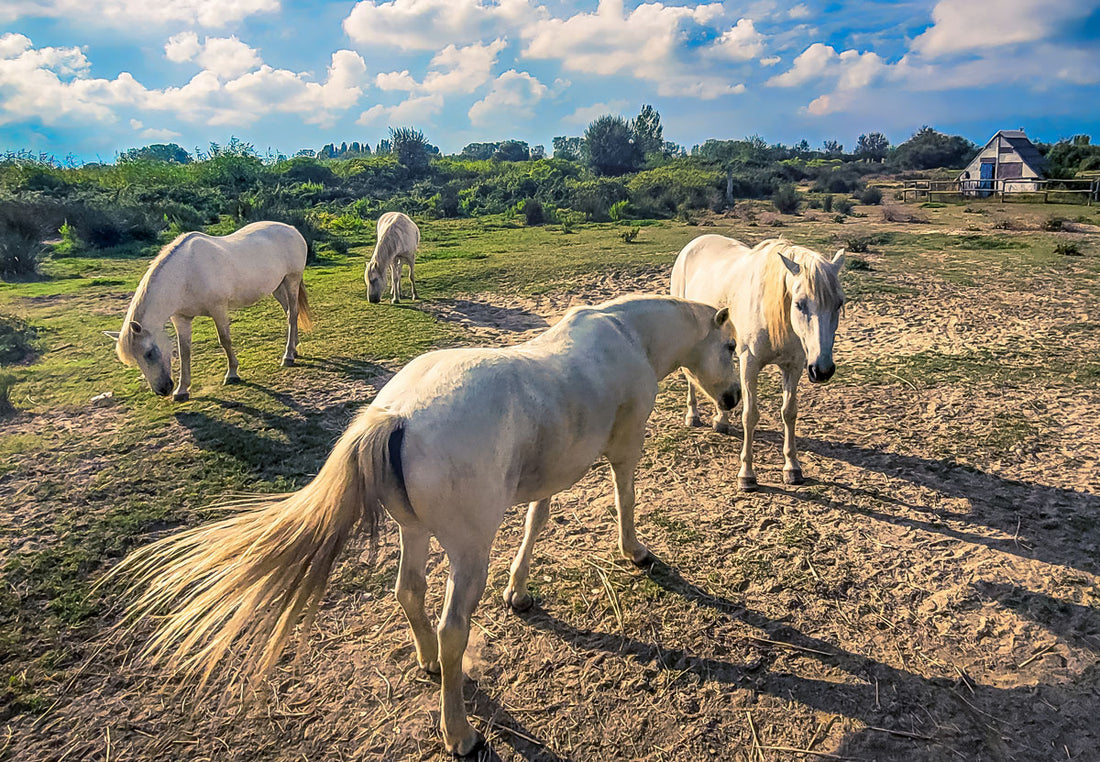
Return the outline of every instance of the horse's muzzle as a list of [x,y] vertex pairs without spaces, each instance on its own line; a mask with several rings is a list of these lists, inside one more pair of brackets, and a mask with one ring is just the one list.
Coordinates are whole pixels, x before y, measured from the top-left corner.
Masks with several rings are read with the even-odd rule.
[[829,380],[834,374],[836,369],[834,364],[830,364],[827,368],[819,369],[817,365],[812,364],[807,367],[808,376],[811,382],[816,383],[823,383]]
[[739,386],[731,391],[724,392],[718,402],[719,407],[725,410],[733,410],[741,400],[741,391]]
[[153,389],[154,393],[160,396],[165,397],[169,395],[172,391],[172,384],[168,383],[167,385],[159,385]]

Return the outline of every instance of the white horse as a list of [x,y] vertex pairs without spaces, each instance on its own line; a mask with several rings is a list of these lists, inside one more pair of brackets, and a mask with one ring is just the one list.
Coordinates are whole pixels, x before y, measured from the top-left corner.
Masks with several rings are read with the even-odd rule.
[[176,329],[180,362],[180,378],[174,393],[175,401],[189,400],[192,323],[195,316],[210,316],[214,321],[220,342],[229,360],[225,384],[239,383],[238,362],[229,337],[229,309],[249,305],[272,293],[287,314],[288,336],[282,364],[289,367],[295,363],[299,322],[306,331],[311,327],[311,316],[302,277],[307,255],[306,241],[294,227],[274,221],[254,222],[223,238],[196,232],[184,233],[166,246],[152,262],[133,296],[120,332],[103,332],[115,341],[117,357],[127,365],[138,365],[153,392],[164,397],[172,390],[170,344],[165,325],[170,319]]
[[[396,594],[410,624],[420,667],[442,675],[442,734],[448,751],[468,754],[481,740],[466,718],[462,692],[462,661],[473,613],[485,588],[491,544],[509,506],[529,501],[525,537],[514,561],[503,599],[516,610],[531,605],[527,582],[535,538],[547,522],[551,495],[574,484],[602,454],[610,461],[616,493],[619,551],[638,564],[651,558],[634,529],[634,471],[642,453],[646,421],[654,405],[660,379],[685,366],[710,395],[728,405],[737,382],[727,347],[732,334],[727,311],[671,297],[624,297],[599,306],[574,308],[555,326],[531,341],[510,348],[439,350],[418,357],[397,374],[343,434],[317,476],[303,489],[288,496],[255,500],[233,517],[171,536],[134,553],[110,574],[128,578],[139,597],[130,611],[131,621],[149,617],[158,628],[144,653],[203,684],[230,647],[246,661],[243,673],[257,679],[272,667],[300,619],[303,635],[316,613],[335,560],[359,524],[373,540],[383,509],[399,524],[401,553]],[[426,561],[432,534],[446,552],[450,566],[443,611],[435,633],[424,608]]]
[[[835,373],[832,351],[844,295],[839,278],[844,263],[844,249],[838,250],[831,261],[816,252],[781,239],[769,239],[753,248],[721,235],[703,235],[690,242],[679,254],[671,276],[672,295],[701,301],[717,308],[728,307],[735,330],[743,401],[742,419],[744,428],[738,486],[747,491],[758,486],[753,464],[753,434],[759,418],[757,403],[757,378],[764,365],[776,364],[782,370],[784,438],[784,481],[789,484],[802,484],[803,475],[796,451],[797,386],[805,367],[811,382],[824,383]],[[688,389],[686,425],[699,425],[693,377],[687,370]],[[713,421],[715,431],[729,432],[728,411],[720,409]]]
[[407,215],[397,212],[386,212],[377,221],[377,239],[374,253],[368,264],[364,278],[368,288],[368,298],[371,303],[379,303],[381,296],[385,274],[389,273],[391,284],[391,302],[397,304],[400,300],[400,284],[402,264],[408,264],[412,299],[417,300],[414,272],[416,253],[420,240],[420,233],[418,227]]

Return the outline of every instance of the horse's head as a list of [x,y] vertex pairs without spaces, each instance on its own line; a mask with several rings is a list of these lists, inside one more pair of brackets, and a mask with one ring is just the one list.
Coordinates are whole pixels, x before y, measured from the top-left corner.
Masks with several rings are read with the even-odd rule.
[[368,300],[372,303],[379,303],[381,299],[382,291],[384,283],[384,278],[382,268],[377,259],[372,258],[368,264],[365,276],[366,283],[368,288]]
[[699,386],[724,410],[732,410],[741,400],[741,391],[738,367],[734,359],[736,351],[736,339],[728,308],[722,308],[715,313],[705,337],[693,350],[685,365]]
[[845,252],[841,248],[830,261],[815,254],[805,256],[802,265],[779,253],[787,272],[787,290],[790,297],[790,322],[802,346],[806,358],[807,372],[811,382],[820,383],[828,381],[834,373],[833,348],[840,312],[845,300],[839,279],[844,262]]
[[120,360],[126,364],[139,367],[153,392],[161,396],[166,396],[171,393],[173,385],[171,373],[171,347],[167,333],[161,327],[155,330],[146,329],[138,322],[130,320],[125,323],[121,332],[103,332],[109,337],[115,339],[116,353]]

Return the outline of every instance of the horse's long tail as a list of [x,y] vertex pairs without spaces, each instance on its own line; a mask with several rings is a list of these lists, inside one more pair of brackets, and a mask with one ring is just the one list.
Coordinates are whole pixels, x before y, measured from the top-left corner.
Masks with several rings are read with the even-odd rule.
[[304,279],[300,283],[298,289],[298,320],[299,328],[303,330],[311,330],[313,326],[312,314],[309,305]]
[[359,416],[337,443],[317,476],[299,492],[233,505],[245,512],[209,525],[197,527],[166,538],[130,554],[107,578],[123,578],[136,598],[123,623],[154,619],[156,629],[141,655],[202,688],[230,647],[243,658],[234,676],[257,680],[271,670],[300,621],[300,645],[316,614],[334,564],[348,540],[358,531],[376,540],[384,501],[407,502],[400,459],[404,420],[370,408]]

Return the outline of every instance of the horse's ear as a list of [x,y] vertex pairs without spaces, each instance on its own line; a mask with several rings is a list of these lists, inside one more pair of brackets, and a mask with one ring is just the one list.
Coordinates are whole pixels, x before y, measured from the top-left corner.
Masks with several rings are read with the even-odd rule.
[[801,270],[800,266],[794,261],[781,254],[777,254],[781,259],[783,263],[790,273],[795,276],[799,275]]
[[131,330],[136,334],[140,335],[143,330],[141,325],[136,321],[131,321],[129,325]]
[[119,338],[120,333],[116,331],[103,331],[102,333],[113,341],[117,342]]
[[720,327],[729,320],[729,311],[728,307],[723,307],[715,313],[714,322],[715,327]]
[[839,270],[843,268],[845,261],[846,252],[844,248],[840,248],[836,253],[832,260],[832,264],[835,268]]

